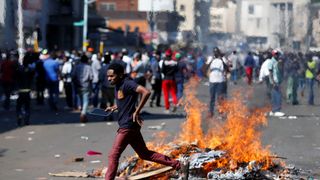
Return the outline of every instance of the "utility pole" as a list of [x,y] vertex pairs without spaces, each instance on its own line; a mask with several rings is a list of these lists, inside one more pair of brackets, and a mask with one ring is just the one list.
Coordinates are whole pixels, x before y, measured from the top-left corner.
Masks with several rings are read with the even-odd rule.
[[20,64],[22,64],[22,62],[24,54],[24,45],[23,41],[24,43],[23,26],[23,19],[22,4],[22,0],[18,0],[18,44],[19,61]]
[[97,0],[84,0],[84,8],[83,13],[84,11],[83,18],[83,46],[82,44],[83,48],[84,49],[82,49],[85,53],[87,49],[87,39],[88,23],[88,4],[90,4],[96,1]]

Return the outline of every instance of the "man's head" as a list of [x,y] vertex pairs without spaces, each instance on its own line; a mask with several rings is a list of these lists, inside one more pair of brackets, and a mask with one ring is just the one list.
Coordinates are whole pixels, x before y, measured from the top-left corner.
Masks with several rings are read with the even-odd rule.
[[49,51],[47,49],[43,49],[40,53],[40,57],[38,58],[43,59],[48,59],[50,56]]
[[107,74],[108,82],[109,80],[110,84],[115,85],[119,83],[124,77],[124,68],[121,64],[117,63],[112,63],[108,68]]
[[213,50],[213,53],[216,58],[220,58],[221,56],[221,52],[219,48],[217,47],[216,46]]
[[278,50],[274,49],[273,51],[272,49],[271,55],[272,53],[272,57],[276,58],[274,59],[279,59],[280,53]]

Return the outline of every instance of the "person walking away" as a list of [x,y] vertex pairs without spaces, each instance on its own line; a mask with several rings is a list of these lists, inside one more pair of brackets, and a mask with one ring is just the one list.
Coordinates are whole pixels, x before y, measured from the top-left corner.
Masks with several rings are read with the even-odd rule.
[[[115,179],[119,162],[119,159],[122,153],[129,144],[139,156],[142,159],[151,161],[165,165],[170,166],[177,170],[181,168],[180,162],[171,158],[156,152],[152,151],[148,149],[140,131],[142,124],[142,120],[140,116],[140,113],[150,95],[150,91],[124,75],[124,68],[118,64],[114,63],[109,66],[107,73],[108,79],[111,85],[115,85],[116,104],[114,106],[106,108],[106,111],[118,111],[118,119],[119,128],[116,135],[113,145],[108,157],[108,168],[105,176],[105,180],[111,180]],[[137,106],[136,106],[138,99],[139,94],[142,97]]]
[[279,116],[277,117],[283,116],[286,114],[282,112],[281,111],[282,98],[281,91],[281,79],[282,81],[281,73],[279,69],[279,65],[278,61],[279,61],[280,52],[277,50],[273,50],[272,53],[272,57],[271,62],[269,65],[269,77],[271,85],[272,85],[271,96],[272,111],[268,114],[271,116]]
[[287,65],[288,74],[287,85],[287,103],[290,104],[295,105],[299,104],[297,97],[298,85],[298,81],[299,75],[300,65],[297,58],[292,56],[291,57],[288,63],[286,63]]
[[88,121],[87,116],[86,116],[89,103],[89,97],[91,89],[91,85],[93,77],[92,69],[90,65],[88,64],[89,60],[87,56],[86,55],[82,55],[80,60],[81,62],[77,65],[72,73],[72,78],[75,85],[76,90],[78,93],[81,104],[80,122],[85,123]]
[[17,67],[18,63],[17,62],[17,55],[15,52],[11,52],[9,56],[9,53],[1,63],[0,67],[0,71],[1,77],[0,76],[1,83],[5,97],[4,104],[3,102],[3,107],[5,110],[9,110],[10,108],[10,97],[14,89],[15,77],[15,71]]
[[59,95],[59,62],[51,58],[47,49],[45,49],[41,51],[40,59],[43,59],[44,61],[43,66],[46,73],[46,85],[48,89],[49,93],[49,105],[51,109],[57,112],[58,110],[58,106],[57,106]]
[[173,102],[173,106],[172,111],[175,112],[177,108],[177,102],[178,104],[176,93],[177,89],[176,87],[175,74],[177,71],[177,62],[173,60],[172,59],[172,53],[171,49],[167,49],[165,53],[165,57],[163,62],[162,65],[162,70],[161,70],[164,76],[163,80],[162,81],[162,89],[164,97],[165,107],[165,113],[170,113],[169,92],[171,95],[171,97]]
[[64,63],[62,67],[61,74],[63,79],[65,92],[66,97],[66,101],[67,105],[69,108],[73,108],[73,103],[74,99],[73,94],[73,86],[72,79],[71,75],[73,66],[72,63],[72,59],[66,56],[63,57]]
[[307,84],[308,90],[309,88],[308,100],[308,104],[310,105],[314,105],[314,85],[316,74],[316,61],[315,61],[310,57],[308,57],[308,62],[306,64],[306,69],[305,76]]
[[22,125],[22,121],[23,121],[25,125],[29,125],[30,121],[30,100],[31,102],[30,94],[33,80],[35,72],[34,67],[31,67],[31,58],[30,54],[26,54],[23,59],[23,64],[18,66],[17,70],[16,71],[16,81],[18,89],[18,97],[16,105],[17,125],[20,126]]
[[95,108],[98,106],[99,98],[100,85],[99,76],[99,72],[101,68],[101,64],[96,54],[93,54],[91,60],[92,60],[92,64],[91,64],[93,76],[92,85],[92,103]]
[[240,66],[239,58],[237,54],[237,51],[233,51],[231,55],[228,57],[231,62],[232,66],[231,64],[231,80],[234,85],[238,84],[237,83],[238,77],[238,69]]
[[252,52],[248,52],[248,54],[245,59],[245,62],[244,63],[245,69],[247,80],[248,85],[251,85],[252,83],[253,74],[253,70],[255,63],[254,59],[252,55]]
[[154,107],[153,106],[154,100],[155,102],[157,107],[160,107],[161,105],[161,101],[162,83],[162,79],[161,72],[159,64],[161,57],[161,52],[159,51],[155,52],[153,59],[154,58],[151,62],[151,66],[152,76],[150,84],[151,84],[152,88],[152,94],[150,102],[150,107]]
[[209,56],[207,61],[206,64],[209,65],[209,87],[210,98],[209,107],[208,118],[212,118],[214,114],[214,110],[216,99],[217,98],[219,104],[222,101],[223,97],[223,84],[225,81],[225,72],[226,74],[225,66],[221,58],[221,54],[219,49],[218,48],[214,48],[213,52],[213,56]]

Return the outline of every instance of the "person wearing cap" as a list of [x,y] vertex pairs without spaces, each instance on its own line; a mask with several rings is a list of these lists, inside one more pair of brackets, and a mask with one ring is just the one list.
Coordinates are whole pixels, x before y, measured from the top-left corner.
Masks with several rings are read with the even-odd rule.
[[180,101],[183,95],[184,84],[185,78],[187,71],[187,66],[185,62],[181,60],[182,58],[181,54],[179,52],[175,54],[175,58],[177,62],[177,70],[175,74],[175,79],[177,86],[177,96],[178,102],[180,105]]
[[269,70],[269,79],[272,86],[271,95],[271,99],[272,111],[268,114],[271,116],[283,116],[286,114],[282,112],[281,111],[282,102],[281,87],[281,83],[282,79],[278,61],[279,61],[280,52],[277,50],[273,50],[272,52],[272,56],[271,61],[268,68]]
[[173,101],[173,105],[172,112],[175,112],[177,108],[178,101],[177,98],[177,93],[176,95],[177,90],[175,78],[175,74],[177,71],[177,65],[178,63],[172,59],[172,53],[171,49],[168,49],[167,51],[166,49],[164,61],[163,60],[161,70],[164,76],[163,78],[162,85],[162,89],[164,97],[165,107],[165,113],[170,113],[169,92],[171,96]]
[[44,60],[43,65],[44,69],[46,73],[46,83],[49,93],[49,105],[52,110],[57,111],[58,111],[58,106],[57,106],[59,95],[59,65],[60,65],[58,61],[51,58],[47,49],[45,49],[41,51],[40,59]]

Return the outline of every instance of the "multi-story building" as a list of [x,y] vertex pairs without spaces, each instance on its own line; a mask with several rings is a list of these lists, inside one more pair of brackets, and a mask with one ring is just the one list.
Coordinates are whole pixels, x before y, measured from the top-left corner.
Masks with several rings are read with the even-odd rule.
[[213,5],[210,9],[210,25],[209,27],[210,33],[235,33],[236,31],[236,8],[237,8],[236,4],[232,1],[218,1],[213,3]]
[[240,30],[241,34],[245,36],[248,44],[253,45],[258,48],[262,48],[263,44],[267,44],[267,42],[269,31],[270,24],[269,19],[269,1],[253,0],[242,0],[240,14],[241,19],[240,20]]

